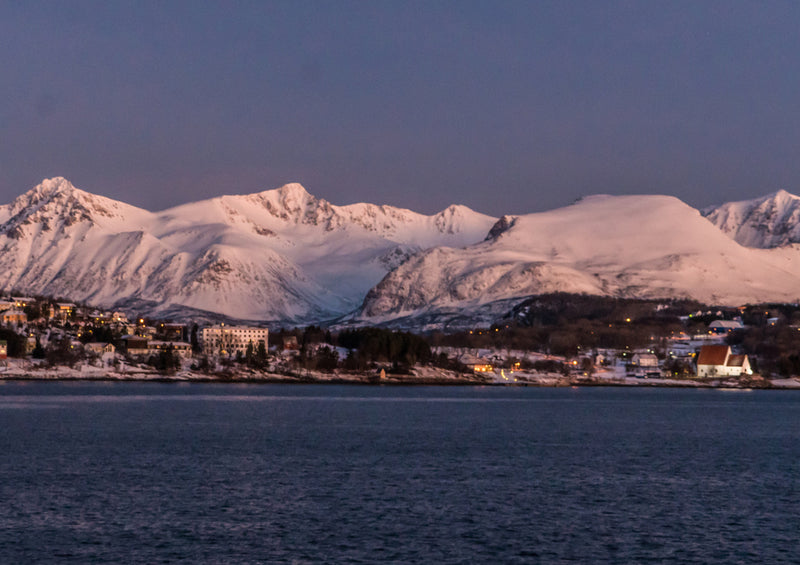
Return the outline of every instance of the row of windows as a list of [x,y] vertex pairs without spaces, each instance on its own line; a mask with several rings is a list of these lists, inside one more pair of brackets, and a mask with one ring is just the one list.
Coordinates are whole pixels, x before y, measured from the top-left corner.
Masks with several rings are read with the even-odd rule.
[[216,332],[223,331],[227,332],[231,331],[242,332],[265,332],[269,330],[266,328],[245,328],[230,326],[228,327],[214,327],[202,328],[204,332],[212,331]]
[[236,334],[228,333],[222,334],[216,333],[214,334],[203,334],[203,339],[208,340],[213,338],[217,338],[224,337],[228,339],[264,339],[269,335],[266,333],[242,334]]
[[205,343],[216,345],[225,344],[241,344],[245,345],[249,343],[253,343],[256,344],[260,342],[265,342],[265,340],[223,340],[218,339],[214,340],[209,340]]

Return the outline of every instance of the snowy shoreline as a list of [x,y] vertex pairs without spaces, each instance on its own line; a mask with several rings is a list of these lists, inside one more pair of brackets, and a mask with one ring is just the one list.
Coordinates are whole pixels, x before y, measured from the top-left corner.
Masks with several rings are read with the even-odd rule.
[[145,382],[267,384],[329,384],[423,386],[428,385],[550,387],[631,387],[728,389],[739,390],[761,389],[766,390],[800,390],[800,380],[793,378],[744,382],[732,380],[664,379],[659,378],[645,379],[630,377],[609,377],[601,374],[590,377],[565,376],[553,373],[517,373],[513,379],[496,378],[500,375],[474,375],[427,367],[417,367],[412,374],[388,374],[382,379],[371,373],[357,373],[304,371],[292,374],[270,373],[258,371],[240,371],[223,374],[209,374],[190,371],[181,371],[171,374],[142,370],[117,371],[99,370],[79,370],[66,367],[43,369],[10,369],[0,372],[0,381],[20,381]]

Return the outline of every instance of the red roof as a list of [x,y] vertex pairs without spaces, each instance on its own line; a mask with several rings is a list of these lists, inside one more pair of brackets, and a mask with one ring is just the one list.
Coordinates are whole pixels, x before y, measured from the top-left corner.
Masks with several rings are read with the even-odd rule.
[[725,365],[729,350],[729,346],[723,345],[707,345],[702,346],[697,360],[697,365]]

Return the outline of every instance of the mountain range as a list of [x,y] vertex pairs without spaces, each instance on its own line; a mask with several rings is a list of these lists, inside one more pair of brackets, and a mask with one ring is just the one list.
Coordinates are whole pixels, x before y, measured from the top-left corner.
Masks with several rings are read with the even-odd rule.
[[297,183],[253,194],[223,196],[152,212],[80,190],[61,177],[47,180],[0,208],[0,290],[65,297],[108,308],[131,308],[151,316],[221,318],[291,324],[318,323],[338,318],[351,323],[434,323],[471,311],[495,314],[532,295],[557,291],[627,297],[688,298],[715,304],[797,300],[800,296],[800,198],[783,191],[755,200],[731,203],[699,211],[669,196],[592,196],[555,211],[494,218],[455,204],[432,216],[399,208],[369,204],[338,206],[313,196]]
[[460,206],[451,206],[432,217],[399,208],[361,204],[337,206],[311,195],[298,183],[254,194],[225,196],[187,204],[154,213],[77,189],[64,178],[48,179],[0,209],[0,289],[67,297],[104,307],[135,308],[149,315],[179,314],[186,311],[215,314],[235,319],[302,323],[330,319],[359,307],[366,292],[393,268],[417,251],[435,246],[463,246],[482,239],[496,219]]

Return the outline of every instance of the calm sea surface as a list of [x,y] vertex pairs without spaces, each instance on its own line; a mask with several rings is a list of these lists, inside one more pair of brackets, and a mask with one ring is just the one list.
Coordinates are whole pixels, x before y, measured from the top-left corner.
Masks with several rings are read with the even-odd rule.
[[581,563],[800,563],[800,393],[656,389],[554,389],[457,387],[386,387],[119,383],[0,383],[0,563]]

